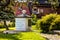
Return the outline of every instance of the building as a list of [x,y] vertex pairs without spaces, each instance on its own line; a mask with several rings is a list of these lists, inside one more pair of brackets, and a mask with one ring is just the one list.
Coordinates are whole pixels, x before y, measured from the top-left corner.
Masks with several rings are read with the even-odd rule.
[[41,10],[43,10],[43,14],[41,14],[41,13],[37,16],[40,17],[47,14],[53,13],[57,11],[57,14],[60,14],[60,4],[60,0],[58,0],[59,4],[59,6],[55,7],[58,9],[56,10],[55,10],[51,7],[51,3],[48,3],[48,0],[38,0],[38,3],[40,4],[32,4]]

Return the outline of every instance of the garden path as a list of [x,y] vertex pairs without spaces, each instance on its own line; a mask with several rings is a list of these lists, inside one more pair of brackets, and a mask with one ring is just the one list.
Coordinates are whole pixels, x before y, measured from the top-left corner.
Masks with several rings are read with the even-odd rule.
[[45,34],[41,33],[41,37],[42,36],[49,39],[50,40],[60,40],[60,35],[56,34]]

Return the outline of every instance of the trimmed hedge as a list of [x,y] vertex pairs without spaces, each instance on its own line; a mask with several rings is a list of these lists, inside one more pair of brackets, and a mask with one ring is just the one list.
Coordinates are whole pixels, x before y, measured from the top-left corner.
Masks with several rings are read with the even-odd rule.
[[52,30],[60,29],[60,15],[54,14],[50,14],[45,16],[44,16],[40,19],[37,21],[36,26],[40,28],[42,31],[43,32],[48,32]]

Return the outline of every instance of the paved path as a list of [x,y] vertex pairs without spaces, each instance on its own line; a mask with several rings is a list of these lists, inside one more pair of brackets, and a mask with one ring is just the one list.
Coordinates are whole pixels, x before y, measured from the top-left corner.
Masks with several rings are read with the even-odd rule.
[[60,36],[56,34],[45,34],[41,33],[41,37],[42,36],[49,39],[50,40],[60,40]]
[[[60,35],[56,34],[47,34],[39,33],[39,34],[44,37],[50,40],[60,40]],[[32,30],[37,33],[39,32],[36,32],[36,30]]]

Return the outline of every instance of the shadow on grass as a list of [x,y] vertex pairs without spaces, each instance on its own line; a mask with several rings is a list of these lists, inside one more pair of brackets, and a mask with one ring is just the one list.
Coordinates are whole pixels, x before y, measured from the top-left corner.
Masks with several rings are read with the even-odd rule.
[[[3,40],[7,39],[10,40],[23,40],[19,38],[22,37],[22,35],[20,34],[6,34],[0,33],[0,38],[3,38]],[[20,37],[16,37],[19,36],[20,36]]]

